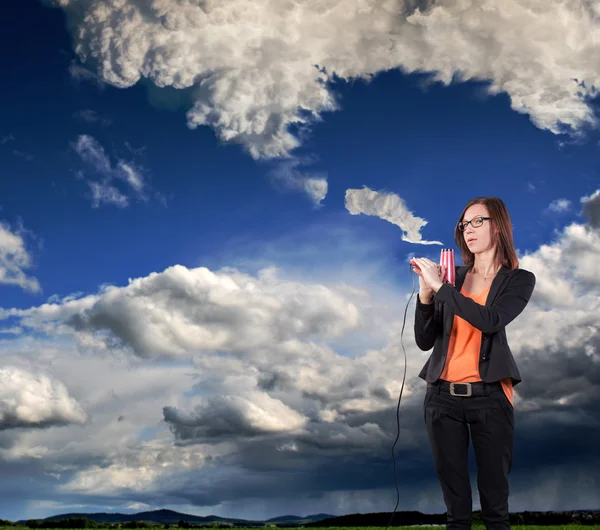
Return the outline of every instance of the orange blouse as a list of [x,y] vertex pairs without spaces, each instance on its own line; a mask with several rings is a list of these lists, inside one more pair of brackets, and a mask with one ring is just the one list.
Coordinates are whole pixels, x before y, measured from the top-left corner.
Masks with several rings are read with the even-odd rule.
[[[445,365],[440,378],[449,381],[457,383],[472,382],[478,382],[482,380],[479,371],[479,360],[482,332],[457,315],[454,315],[452,331],[448,347],[448,353]],[[469,294],[463,287],[460,292],[481,305],[485,305],[486,298],[490,287],[476,294]],[[500,381],[505,394],[512,405],[513,403],[513,391],[511,378],[509,377]]]

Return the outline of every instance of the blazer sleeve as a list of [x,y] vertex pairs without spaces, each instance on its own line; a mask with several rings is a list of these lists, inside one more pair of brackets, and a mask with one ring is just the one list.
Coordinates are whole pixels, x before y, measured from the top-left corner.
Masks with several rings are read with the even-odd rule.
[[437,334],[443,331],[442,320],[436,307],[435,294],[430,304],[423,304],[417,293],[416,311],[414,325],[415,340],[418,347],[424,351],[430,350],[434,345]]
[[484,333],[493,334],[506,326],[518,316],[526,307],[533,292],[536,282],[536,276],[529,271],[519,268],[509,280],[509,284],[491,306],[480,305],[470,298],[463,295],[450,284],[444,283],[436,293],[436,300],[447,305],[454,313]]

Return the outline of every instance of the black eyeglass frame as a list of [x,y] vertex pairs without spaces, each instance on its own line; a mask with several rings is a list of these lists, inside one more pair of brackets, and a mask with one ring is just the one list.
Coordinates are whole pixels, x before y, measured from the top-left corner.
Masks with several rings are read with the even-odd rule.
[[[464,231],[467,225],[476,219],[481,219],[481,225],[477,226],[482,226],[484,220],[488,220],[492,218],[491,217],[477,216],[475,217],[469,221],[463,222],[459,222],[457,226],[460,231]],[[476,227],[472,225],[474,229]]]

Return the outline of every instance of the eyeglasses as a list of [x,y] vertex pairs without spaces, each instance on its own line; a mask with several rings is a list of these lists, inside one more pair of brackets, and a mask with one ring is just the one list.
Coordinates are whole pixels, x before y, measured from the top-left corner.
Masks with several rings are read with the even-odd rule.
[[489,217],[478,216],[467,222],[459,222],[458,225],[459,230],[464,231],[466,227],[470,222],[473,228],[475,228],[480,226],[483,224],[483,220],[487,220],[492,219]]

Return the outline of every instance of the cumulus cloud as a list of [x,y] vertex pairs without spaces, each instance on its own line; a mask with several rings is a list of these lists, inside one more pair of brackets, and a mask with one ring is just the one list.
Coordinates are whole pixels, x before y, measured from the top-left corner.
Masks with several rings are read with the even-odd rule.
[[75,473],[70,480],[57,488],[62,494],[74,492],[101,496],[132,495],[159,490],[161,481],[168,480],[170,476],[191,469],[197,472],[201,469],[205,461],[204,456],[197,448],[189,449],[170,446],[159,441],[155,442],[145,442],[114,455],[112,462],[104,466],[93,464]]
[[[303,127],[319,119],[322,113],[340,108],[326,83],[336,76],[342,79],[366,78],[396,67],[406,73],[429,72],[433,79],[449,85],[452,81],[487,80],[489,94],[507,93],[514,111],[528,114],[535,126],[557,133],[598,125],[590,103],[600,81],[596,61],[600,36],[599,9],[592,3],[566,0],[540,3],[535,0],[485,1],[453,0],[442,2],[407,0],[327,0],[268,2],[172,0],[122,0],[114,3],[103,0],[45,0],[48,5],[64,8],[71,22],[76,53],[104,82],[126,89],[146,77],[159,87],[194,88],[195,101],[187,114],[188,127],[211,126],[222,140],[242,143],[253,158],[285,156],[301,142],[288,129],[293,125]],[[80,67],[76,75],[92,75]]]
[[192,354],[221,350],[239,354],[295,340],[332,339],[357,326],[361,315],[351,297],[356,295],[343,287],[330,287],[318,284],[310,285],[278,279],[275,269],[263,269],[257,278],[231,269],[215,272],[203,267],[191,269],[178,265],[147,277],[134,279],[125,287],[106,287],[101,295],[94,295],[24,310],[11,309],[3,312],[4,317],[19,316],[23,325],[65,331],[65,326],[76,332],[83,345],[103,349],[123,347],[144,358],[188,357]]
[[307,418],[265,393],[255,391],[243,396],[239,395],[214,396],[207,398],[197,405],[193,413],[187,413],[174,407],[165,407],[163,411],[166,422],[170,423],[173,431],[179,439],[194,439],[224,437],[233,437],[238,438],[263,434],[272,434],[300,429],[306,423]]
[[391,192],[377,192],[365,186],[361,189],[347,189],[345,196],[345,206],[348,212],[353,215],[361,214],[381,218],[401,228],[402,232],[402,240],[412,243],[441,245],[442,241],[428,241],[421,238],[420,230],[429,223],[422,218],[415,216],[408,208],[404,200],[396,194]]
[[[349,285],[283,280],[270,268],[253,277],[235,270],[174,267],[119,287],[110,286],[93,295],[60,299],[36,308],[3,310],[0,317],[11,318],[20,326],[56,335],[57,346],[51,350],[17,337],[19,348],[0,342],[3,357],[14,363],[25,357],[52,366],[95,421],[46,431],[31,429],[21,439],[0,437],[0,465],[27,466],[43,457],[44,472],[53,474],[73,503],[82,497],[105,503],[107,498],[157,505],[186,503],[232,510],[251,495],[266,498],[251,505],[267,506],[273,516],[300,498],[311,508],[336,497],[335,506],[346,512],[351,498],[357,511],[382,511],[395,501],[390,451],[396,435],[396,403],[402,384],[405,347],[408,364],[400,411],[401,434],[396,453],[401,495],[407,509],[443,510],[423,421],[422,400],[425,383],[416,376],[430,353],[420,351],[403,329],[403,311],[409,296],[401,291],[391,304]],[[596,272],[600,249],[598,192],[580,199],[585,223],[570,223],[552,243],[519,257],[521,267],[534,272],[539,281],[527,309],[507,329],[508,341],[525,381],[515,389],[515,412],[520,432],[512,481],[514,509],[565,509],[580,498],[597,498],[600,481],[596,442],[600,433],[596,417],[600,401],[598,373],[600,335],[597,320],[600,284]],[[331,345],[339,338],[355,332],[375,312],[392,319],[374,329],[383,346],[338,350]],[[130,345],[125,356],[81,355],[63,345],[68,334],[79,340],[82,333],[102,353]],[[414,298],[408,310],[408,320],[414,317]],[[370,504],[368,490],[380,494]]]
[[[74,77],[126,88],[146,79],[157,87],[190,92],[187,120],[188,127],[211,126],[222,141],[240,143],[254,159],[280,157],[286,159],[270,176],[289,189],[303,191],[318,207],[328,191],[325,174],[316,175],[298,170],[299,159],[290,156],[310,126],[322,119],[323,112],[340,110],[329,83],[333,80],[370,79],[378,73],[397,68],[407,73],[431,73],[431,79],[447,85],[454,81],[486,81],[489,94],[507,93],[513,110],[529,115],[534,125],[557,134],[567,132],[577,135],[587,127],[599,124],[590,104],[599,81],[595,59],[600,31],[596,7],[566,0],[546,3],[541,8],[536,0],[512,0],[507,2],[450,0],[442,3],[424,0],[363,0],[257,1],[198,2],[194,0],[125,0],[111,3],[104,0],[45,0],[48,5],[64,8],[73,29],[75,52],[88,68],[73,63],[69,69]],[[108,183],[92,184],[93,203],[127,204],[124,195]]]
[[16,367],[5,367],[0,369],[0,430],[22,427],[46,427],[67,425],[72,423],[83,424],[87,419],[86,414],[79,403],[71,396],[63,383],[47,375],[30,373]]
[[21,226],[14,232],[8,224],[0,221],[0,284],[16,285],[26,290],[36,293],[42,291],[37,278],[28,276],[23,269],[32,267],[32,259],[26,247],[24,236],[27,231]]
[[[88,506],[94,495],[116,495],[115,506],[119,505],[119,498],[151,492],[161,494],[171,481],[187,470],[196,472],[218,452],[197,445],[189,449],[173,445],[173,435],[162,421],[161,409],[166,402],[178,407],[186,406],[182,392],[190,386],[190,366],[157,365],[79,355],[72,341],[25,338],[1,344],[3,361],[20,367],[22,371],[37,373],[58,373],[72,395],[77,396],[88,417],[85,424],[66,424],[59,429],[11,429],[0,431],[0,474],[12,473],[15,481],[0,483],[0,497],[6,502],[13,498],[18,503],[30,498],[45,499],[59,498],[64,502],[83,503]],[[36,488],[31,488],[31,476],[36,476]],[[105,507],[106,499],[99,503]],[[48,514],[40,512],[40,518]]]
[[[145,180],[141,170],[133,162],[120,159],[113,165],[101,144],[92,136],[84,134],[78,136],[77,140],[71,146],[87,167],[87,168],[101,177],[100,181],[87,180],[92,193],[92,206],[96,208],[103,204],[112,204],[122,208],[129,205],[129,196],[113,185],[114,180],[125,182],[136,197],[143,200],[148,200],[146,190],[149,186]],[[84,171],[77,173],[83,179]]]
[[588,223],[591,228],[597,231],[600,231],[600,188],[588,197],[581,197],[582,208],[582,212],[584,216],[588,219]]

